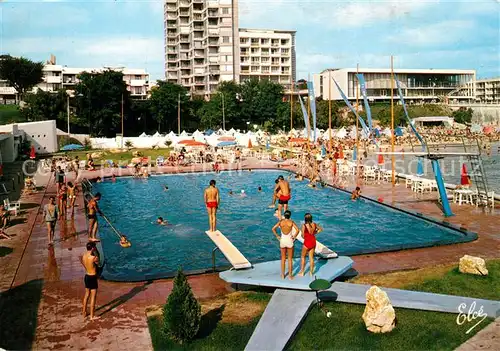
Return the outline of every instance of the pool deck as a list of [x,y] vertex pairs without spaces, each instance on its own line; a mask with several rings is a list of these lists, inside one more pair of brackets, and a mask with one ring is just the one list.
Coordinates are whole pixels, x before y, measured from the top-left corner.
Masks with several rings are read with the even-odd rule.
[[[48,185],[46,190],[20,200],[30,205],[24,207],[21,221],[6,232],[17,235],[11,240],[0,240],[0,246],[13,248],[13,252],[0,258],[0,291],[2,295],[9,289],[21,291],[30,282],[42,281],[36,324],[36,332],[33,349],[152,349],[145,313],[146,306],[164,303],[172,287],[172,280],[164,280],[142,283],[117,283],[100,281],[97,303],[99,319],[92,322],[84,322],[81,313],[81,300],[83,296],[83,270],[78,257],[85,251],[84,246],[87,242],[86,221],[83,211],[83,198],[79,196],[77,210],[73,221],[69,221],[61,228],[60,222],[56,229],[56,242],[52,251],[47,249],[46,227],[40,225],[39,205],[47,203],[49,195],[55,194],[55,183],[46,176],[37,175],[37,185]],[[361,274],[420,268],[439,264],[456,263],[462,255],[467,254],[490,258],[500,258],[500,210],[489,211],[466,205],[461,206],[450,204],[456,216],[446,219],[450,223],[463,226],[479,235],[478,240],[470,243],[367,255],[353,256],[354,268]],[[377,199],[381,198],[386,203],[444,220],[441,212],[436,204],[436,193],[429,195],[416,195],[402,184],[394,187],[386,183],[373,183],[362,186],[363,195]],[[232,288],[214,273],[201,276],[190,276],[189,281],[196,296],[202,300],[230,292]],[[250,160],[243,163],[243,168],[276,168],[276,163],[268,161]],[[83,172],[80,177],[93,178],[118,172],[106,168],[103,172]],[[161,173],[180,173],[188,171],[203,171],[202,167],[180,169],[163,167]],[[123,170],[121,175],[129,175],[128,170]]]

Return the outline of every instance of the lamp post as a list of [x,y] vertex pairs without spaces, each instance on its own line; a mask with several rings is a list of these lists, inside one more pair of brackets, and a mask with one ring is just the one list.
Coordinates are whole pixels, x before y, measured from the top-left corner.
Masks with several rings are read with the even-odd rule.
[[249,131],[249,126],[250,128],[249,124],[250,126],[250,122],[248,121],[246,122],[247,126],[247,131]]
[[224,99],[224,95],[225,94],[221,93],[222,97],[222,110],[223,124],[223,128],[224,132],[226,130],[225,127],[225,110]]
[[66,90],[67,98],[67,131],[68,139],[69,139],[71,134],[70,133],[70,96],[72,92],[71,90]]

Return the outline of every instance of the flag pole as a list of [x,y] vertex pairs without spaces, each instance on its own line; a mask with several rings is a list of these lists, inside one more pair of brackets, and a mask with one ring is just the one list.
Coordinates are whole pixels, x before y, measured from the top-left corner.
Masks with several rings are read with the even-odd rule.
[[393,187],[395,184],[395,154],[394,156],[395,149],[394,140],[395,142],[394,131],[394,101],[393,97],[394,89],[394,76],[393,61],[393,57],[391,54],[391,149],[392,153],[391,160],[392,172],[391,177]]
[[332,107],[331,88],[331,73],[330,69],[328,73],[329,79],[328,78],[329,86],[329,91],[328,96],[329,94],[329,152],[331,155],[332,151]]
[[[310,138],[311,130],[310,126],[311,106],[311,97],[309,93],[308,94],[308,105],[307,128],[307,142],[309,152],[310,150]],[[310,79],[310,76],[308,73],[308,83]]]
[[[356,118],[356,145],[357,159],[356,178],[356,182],[357,186],[359,186],[359,182],[360,178],[359,179],[360,159],[359,138],[359,120],[360,119]],[[359,100],[359,82],[356,75],[356,107],[355,111],[358,112]],[[357,74],[359,74],[359,64],[358,62],[356,70]]]
[[179,92],[178,99],[178,135],[182,134],[181,133],[180,128],[181,130],[180,119],[180,94]]
[[295,82],[292,81],[290,97],[290,133],[293,128],[293,100],[294,86]]

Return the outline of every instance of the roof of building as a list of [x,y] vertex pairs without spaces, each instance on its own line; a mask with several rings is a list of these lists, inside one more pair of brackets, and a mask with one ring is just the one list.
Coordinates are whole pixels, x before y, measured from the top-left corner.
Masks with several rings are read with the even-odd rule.
[[420,117],[414,118],[412,120],[413,123],[418,122],[452,122],[455,120],[451,117],[445,116],[428,116],[424,117]]
[[267,33],[280,33],[295,34],[296,32],[296,30],[288,30],[272,29],[268,29],[248,28],[239,28],[239,32],[251,32],[260,33],[258,32]]
[[[435,69],[431,68],[427,69],[407,69],[395,68],[393,73],[403,73],[426,74],[475,74],[476,70],[472,69],[468,70],[462,69]],[[391,73],[391,68],[337,68],[333,68],[331,69],[326,69],[321,72],[321,74],[327,73],[330,71],[337,71],[367,73]]]

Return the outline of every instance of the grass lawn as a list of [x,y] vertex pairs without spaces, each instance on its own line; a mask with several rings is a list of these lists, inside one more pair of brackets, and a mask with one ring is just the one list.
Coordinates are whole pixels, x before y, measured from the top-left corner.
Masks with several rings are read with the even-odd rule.
[[168,157],[172,148],[162,148],[160,149],[132,149],[127,151],[123,151],[113,153],[107,150],[85,150],[81,151],[61,152],[55,155],[68,155],[73,158],[76,156],[78,156],[80,160],[86,160],[86,153],[98,153],[102,154],[102,157],[94,159],[98,165],[99,161],[112,160],[116,162],[125,161],[129,162],[134,156],[133,155],[134,152],[139,152],[145,157],[150,157],[153,163],[158,156],[163,156],[166,158]]
[[17,105],[0,105],[0,125],[2,125],[19,122],[25,122],[25,121],[21,116],[19,109]]
[[[396,308],[397,324],[393,332],[382,335],[373,334],[367,331],[361,317],[365,306],[345,303],[329,302],[324,305],[333,314],[329,320],[316,306],[311,310],[300,329],[289,345],[289,349],[320,349],[365,350],[369,349],[412,350],[418,349],[435,350],[453,350],[480,330],[490,324],[493,319],[486,319],[469,334],[464,334],[473,324],[466,323],[460,326],[456,322],[457,315],[453,314]],[[242,350],[249,339],[271,295],[263,293],[239,292],[225,296],[226,301],[214,303],[204,301],[202,310],[204,323],[198,338],[189,344],[179,345],[171,340],[161,332],[161,313],[150,317],[148,321],[155,350],[175,349],[226,350]],[[460,274],[455,266],[441,266],[409,271],[362,276],[353,280],[354,283],[376,284],[382,287],[391,287],[496,300],[500,300],[500,260],[487,261],[490,276],[484,277]],[[220,316],[213,319],[213,315]]]

